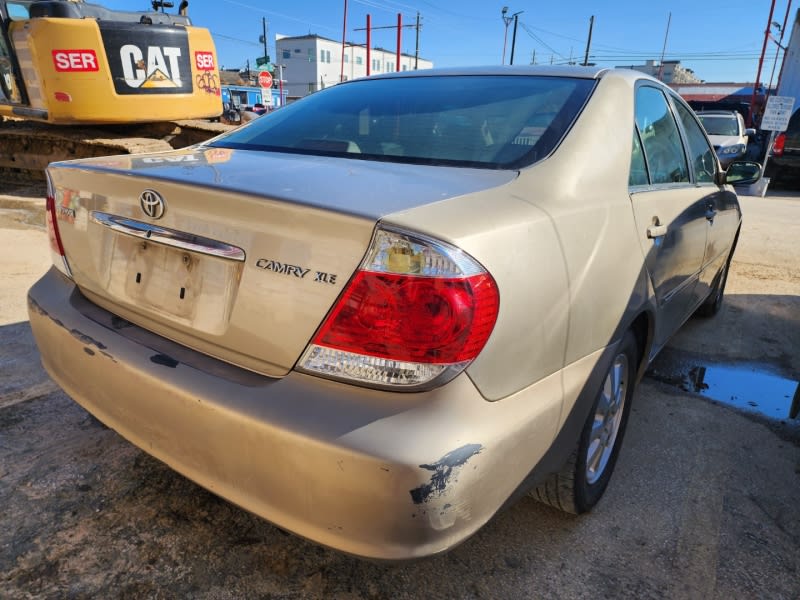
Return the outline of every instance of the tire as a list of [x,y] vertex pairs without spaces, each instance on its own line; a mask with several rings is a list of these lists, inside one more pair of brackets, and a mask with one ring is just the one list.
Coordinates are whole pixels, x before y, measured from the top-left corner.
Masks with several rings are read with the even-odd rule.
[[712,317],[719,313],[723,303],[724,298],[724,294],[727,278],[730,260],[728,260],[716,277],[715,283],[709,295],[706,299],[697,309],[695,313],[698,317],[708,318]]
[[560,471],[553,474],[531,492],[531,496],[543,503],[568,513],[579,514],[589,511],[601,498],[610,480],[619,453],[627,423],[634,391],[639,357],[636,340],[632,332],[627,331],[603,379],[603,384],[596,397],[582,430],[577,446]]

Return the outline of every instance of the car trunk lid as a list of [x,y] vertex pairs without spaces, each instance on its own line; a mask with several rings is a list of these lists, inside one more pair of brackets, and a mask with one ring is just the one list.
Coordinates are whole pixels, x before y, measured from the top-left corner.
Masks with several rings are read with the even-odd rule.
[[[376,222],[388,214],[505,183],[517,176],[515,172],[399,165],[323,157],[294,156],[225,149],[202,148],[155,155],[102,158],[51,165],[49,172],[54,190],[59,230],[75,282],[86,297],[115,315],[207,354],[270,376],[281,376],[290,370],[366,253]],[[158,203],[163,200],[163,215],[145,213],[149,202]]]

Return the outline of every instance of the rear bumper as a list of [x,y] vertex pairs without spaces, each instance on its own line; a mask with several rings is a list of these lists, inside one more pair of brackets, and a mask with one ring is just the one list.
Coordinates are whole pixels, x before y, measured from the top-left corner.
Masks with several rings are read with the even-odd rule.
[[85,299],[70,281],[53,268],[29,290],[29,319],[46,369],[74,400],[130,441],[209,490],[298,535],[351,554],[377,559],[400,560],[440,553],[464,540],[491,518],[549,448],[559,425],[562,374],[558,372],[517,394],[494,403],[483,399],[465,373],[442,388],[422,393],[393,393],[364,389],[293,372],[281,379],[267,378],[199,354],[111,315]]
[[790,154],[785,154],[779,157],[770,156],[767,163],[768,169],[771,165],[773,168],[786,169],[794,169],[798,171],[798,175],[800,175],[800,153],[794,153]]

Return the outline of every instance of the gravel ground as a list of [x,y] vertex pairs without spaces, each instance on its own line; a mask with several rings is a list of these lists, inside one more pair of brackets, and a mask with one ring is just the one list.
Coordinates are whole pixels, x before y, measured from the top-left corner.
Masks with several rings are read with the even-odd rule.
[[[25,313],[25,291],[50,264],[46,235],[20,212],[41,210],[41,194],[16,190],[15,196],[0,196],[0,248],[6,258],[0,265],[0,598],[449,598],[800,598],[800,443],[795,422],[770,421],[711,402],[648,376],[638,389],[623,452],[606,496],[592,513],[575,519],[525,499],[498,515],[474,537],[446,555],[407,564],[387,565],[365,562],[317,546],[286,533],[203,490],[121,439],[60,392],[40,367]],[[668,346],[668,355],[731,364],[757,361],[795,382],[800,376],[800,197],[742,198],[746,221],[728,283],[726,306],[714,320],[691,320]]]

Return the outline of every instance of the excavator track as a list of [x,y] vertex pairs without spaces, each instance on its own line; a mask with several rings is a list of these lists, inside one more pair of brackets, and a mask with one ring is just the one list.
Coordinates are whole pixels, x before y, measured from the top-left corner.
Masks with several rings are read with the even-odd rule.
[[0,117],[0,181],[11,183],[44,181],[44,170],[50,162],[93,157],[166,151],[200,143],[234,128],[230,125],[197,120],[136,124],[132,125],[60,126]]

